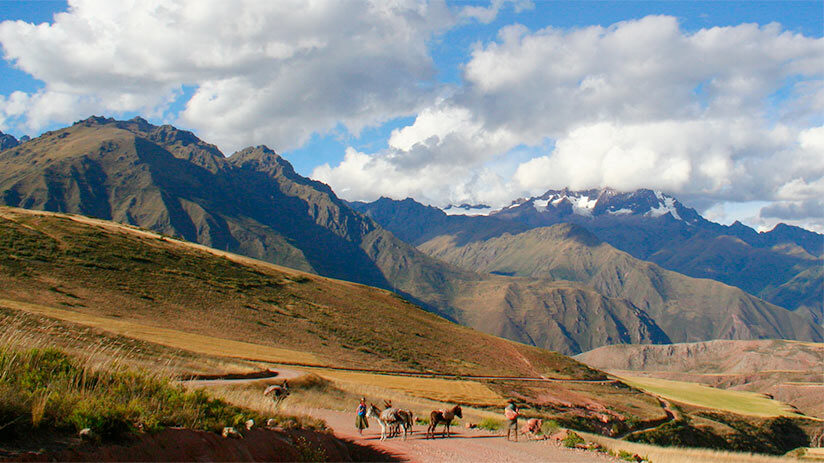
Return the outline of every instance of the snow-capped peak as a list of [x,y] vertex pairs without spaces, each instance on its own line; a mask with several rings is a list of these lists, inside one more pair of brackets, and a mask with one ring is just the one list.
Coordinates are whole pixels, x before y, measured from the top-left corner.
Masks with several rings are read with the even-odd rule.
[[549,192],[539,199],[532,199],[532,206],[539,212],[545,211],[550,205],[557,206],[564,201],[568,201],[571,205],[573,213],[583,216],[592,216],[592,212],[598,200],[597,196],[592,197],[588,194],[564,190],[560,192]]
[[640,216],[653,218],[662,217],[668,214],[674,219],[690,224],[696,223],[701,217],[693,210],[684,207],[675,198],[660,191],[655,191],[644,189],[628,192],[620,192],[610,188],[596,190],[572,191],[568,189],[548,191],[542,195],[524,200],[519,200],[502,209],[499,213],[506,214],[517,211],[525,211],[529,208],[542,215],[547,214],[560,217],[575,215],[588,218],[602,216]]

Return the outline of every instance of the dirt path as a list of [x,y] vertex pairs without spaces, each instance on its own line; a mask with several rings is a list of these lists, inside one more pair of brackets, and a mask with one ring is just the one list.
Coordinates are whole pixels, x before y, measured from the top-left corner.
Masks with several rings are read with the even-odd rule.
[[337,437],[372,446],[389,452],[404,461],[419,462],[440,462],[473,463],[481,461],[510,462],[523,462],[548,461],[561,463],[596,462],[618,462],[613,458],[599,453],[563,448],[546,441],[532,441],[523,439],[519,442],[507,442],[505,437],[482,430],[470,430],[453,428],[454,433],[452,438],[424,439],[425,426],[414,426],[414,431],[405,442],[399,437],[380,442],[380,426],[375,422],[370,420],[370,426],[361,437],[354,427],[354,414],[320,409],[307,409],[291,408],[290,412],[301,413],[325,420]]
[[[453,438],[424,439],[425,426],[416,425],[406,441],[396,438],[380,441],[380,428],[377,422],[370,420],[370,426],[361,437],[354,426],[354,414],[324,409],[285,406],[283,411],[291,413],[308,415],[325,421],[337,437],[372,447],[390,453],[403,461],[418,462],[439,462],[443,461],[475,463],[481,461],[509,462],[516,463],[523,462],[548,461],[562,463],[605,462],[618,462],[615,458],[593,452],[563,448],[546,440],[536,441],[523,438],[520,442],[509,442],[501,435],[482,430],[469,430],[462,428],[453,428]],[[187,381],[187,384],[209,386],[246,383],[270,378],[244,378],[246,379],[214,379]],[[299,377],[307,373],[303,371],[279,368],[276,375],[271,378],[282,379],[290,379]]]

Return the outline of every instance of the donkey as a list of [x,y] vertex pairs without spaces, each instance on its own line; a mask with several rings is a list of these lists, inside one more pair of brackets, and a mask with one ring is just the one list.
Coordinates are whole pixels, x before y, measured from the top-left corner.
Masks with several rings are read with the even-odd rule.
[[405,429],[410,434],[414,432],[412,429],[414,415],[412,411],[408,409],[405,410],[392,407],[392,401],[384,399],[383,401],[385,410],[393,409],[395,414],[399,419],[393,423],[389,429],[388,436],[390,438],[400,434],[401,423],[405,423]]
[[413,427],[414,419],[414,415],[412,411],[408,409],[397,409],[397,415],[399,419],[398,421],[394,423],[390,429],[389,438],[400,434],[401,423],[403,423],[407,432],[410,434],[414,434]]
[[264,390],[263,395],[269,397],[270,395],[277,408],[283,400],[289,395],[288,383],[285,379],[281,385],[271,385]]
[[444,432],[441,436],[450,437],[450,429],[451,423],[454,417],[462,418],[462,410],[459,404],[448,410],[436,410],[431,412],[430,417],[430,423],[425,438],[435,438],[435,431],[438,424],[443,423],[444,425]]
[[387,429],[390,429],[396,422],[400,426],[404,434],[404,441],[407,437],[407,428],[405,420],[400,416],[398,409],[390,408],[382,412],[373,404],[371,403],[367,410],[367,416],[378,421],[378,422],[381,427],[381,442],[387,438]]

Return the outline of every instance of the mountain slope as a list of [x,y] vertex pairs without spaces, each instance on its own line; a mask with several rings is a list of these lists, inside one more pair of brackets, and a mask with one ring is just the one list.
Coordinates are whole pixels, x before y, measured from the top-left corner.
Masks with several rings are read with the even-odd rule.
[[[386,289],[392,289],[433,312],[490,333],[568,353],[578,352],[606,344],[633,342],[670,342],[654,316],[624,299],[603,295],[580,283],[554,282],[546,278],[510,278],[462,269],[426,255],[401,240],[369,218],[354,211],[325,185],[297,175],[288,162],[266,147],[251,147],[225,158],[216,147],[171,126],[154,126],[139,118],[124,122],[94,117],[0,152],[0,202],[25,208],[77,213],[121,222],[293,268]],[[705,327],[688,325],[684,328],[697,339],[703,339]],[[502,227],[507,223],[496,218],[494,222]]]
[[543,277],[575,281],[590,286],[606,297],[621,298],[650,315],[674,343],[710,339],[742,339],[781,338],[822,339],[822,330],[810,323],[808,319],[749,295],[738,289],[711,280],[690,278],[637,259],[602,242],[582,227],[565,224],[546,228],[538,228],[515,235],[506,234],[483,241],[475,241],[458,247],[450,236],[441,236],[419,246],[421,250],[437,258],[461,267],[478,271],[526,277]]
[[314,354],[321,364],[355,367],[425,370],[462,374],[562,375],[561,370],[583,377],[599,377],[597,373],[561,355],[480,333],[422,310],[387,291],[310,274],[187,243],[111,222],[0,206],[0,299],[60,307],[86,314],[101,315],[145,324],[283,348]]

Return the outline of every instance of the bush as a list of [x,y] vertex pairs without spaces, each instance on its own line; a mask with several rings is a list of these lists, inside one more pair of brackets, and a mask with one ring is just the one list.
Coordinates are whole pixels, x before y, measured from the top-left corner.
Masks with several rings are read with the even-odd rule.
[[324,448],[320,447],[314,448],[303,436],[299,436],[296,441],[295,446],[299,454],[299,461],[304,462],[322,462],[327,461],[327,456]]
[[221,400],[213,399],[201,390],[191,392],[165,378],[116,366],[106,369],[94,370],[84,365],[78,360],[57,349],[32,349],[20,351],[0,346],[0,441],[22,438],[35,429],[65,433],[74,433],[84,428],[89,428],[102,439],[113,439],[137,430],[138,423],[148,432],[156,431],[168,426],[183,426],[195,429],[219,431],[224,426],[238,426],[250,418],[262,423],[263,419],[259,414],[230,405]]
[[543,435],[549,436],[556,433],[560,429],[560,425],[554,420],[545,420],[541,427],[540,433]]
[[562,440],[562,444],[566,447],[571,448],[575,447],[576,445],[585,443],[584,439],[579,435],[573,431],[569,431],[566,437]]
[[480,423],[476,426],[481,429],[485,429],[491,431],[496,431],[500,430],[503,426],[503,422],[497,419],[491,418],[485,418],[480,421]]

